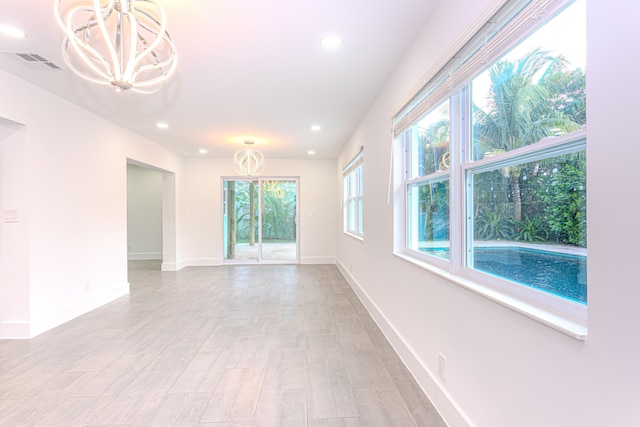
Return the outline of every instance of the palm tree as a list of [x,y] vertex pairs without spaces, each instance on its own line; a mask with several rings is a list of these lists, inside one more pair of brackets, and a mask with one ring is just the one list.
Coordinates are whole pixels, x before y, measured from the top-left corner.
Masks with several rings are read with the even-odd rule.
[[[485,153],[489,152],[498,153],[510,151],[537,142],[547,136],[554,135],[559,130],[567,132],[577,129],[577,125],[562,113],[548,108],[549,91],[542,83],[547,72],[562,68],[565,62],[563,57],[555,57],[538,48],[531,51],[521,58],[514,61],[508,60],[499,61],[488,70],[490,81],[488,108],[484,111],[477,107],[474,108],[474,147]],[[514,221],[522,221],[522,205],[519,182],[521,170],[517,165],[506,168],[505,174],[509,179],[510,190],[514,206]]]

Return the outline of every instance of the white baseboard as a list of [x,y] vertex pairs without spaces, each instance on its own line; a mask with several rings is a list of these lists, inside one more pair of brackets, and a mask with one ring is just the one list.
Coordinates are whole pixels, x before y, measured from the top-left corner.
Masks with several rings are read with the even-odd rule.
[[218,266],[222,265],[222,260],[219,258],[192,258],[187,261],[187,266],[201,267]]
[[54,313],[49,313],[42,317],[31,321],[29,327],[29,338],[32,338],[55,327],[95,309],[98,308],[123,296],[128,295],[130,290],[129,283],[114,287],[108,290],[92,296],[86,299],[70,305]]
[[446,391],[441,387],[434,374],[427,366],[413,349],[410,344],[406,342],[402,335],[393,325],[343,264],[339,259],[335,261],[339,269],[369,313],[372,317],[405,365],[411,373],[420,387],[430,400],[449,427],[468,427],[473,425]]
[[[185,266],[194,267],[199,267],[220,266],[224,264],[223,260],[219,258],[192,258],[187,260]],[[335,265],[336,261],[335,257],[302,257],[300,260],[300,264],[311,264],[324,265],[326,264]],[[256,264],[255,260],[251,260],[246,264]],[[175,270],[166,270],[163,263],[162,271],[177,271]],[[238,262],[231,262],[229,265],[238,264],[242,261]],[[281,263],[291,263],[294,261],[281,261]],[[276,261],[269,261],[265,263],[274,262],[278,263],[277,259]]]
[[328,257],[301,257],[300,262],[300,264],[316,264],[321,265],[328,264],[335,265],[336,263],[336,258],[334,257],[330,257],[326,256]]
[[0,339],[26,339],[30,338],[30,327],[29,322],[0,321]]
[[178,271],[188,266],[188,264],[186,260],[182,260],[178,262],[163,262],[161,265],[161,271]]
[[128,260],[162,260],[163,256],[162,252],[152,252],[148,253],[128,253]]

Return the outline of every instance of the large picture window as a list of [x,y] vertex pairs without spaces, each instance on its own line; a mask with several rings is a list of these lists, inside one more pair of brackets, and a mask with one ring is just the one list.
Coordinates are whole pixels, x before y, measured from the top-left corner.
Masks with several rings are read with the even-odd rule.
[[[395,117],[395,134],[402,153],[402,194],[396,207],[405,219],[396,241],[395,252],[404,257],[445,269],[462,283],[532,315],[578,336],[586,329],[587,284],[586,195],[586,29],[584,1],[549,1],[542,10],[535,2],[512,0],[439,72],[430,81]],[[562,320],[548,320],[559,313]]]

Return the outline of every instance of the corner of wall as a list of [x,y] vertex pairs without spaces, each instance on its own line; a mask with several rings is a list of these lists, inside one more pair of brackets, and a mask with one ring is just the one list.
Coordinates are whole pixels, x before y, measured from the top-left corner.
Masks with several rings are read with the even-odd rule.
[[130,285],[127,283],[112,288],[97,295],[92,296],[85,300],[75,303],[53,313],[48,314],[32,321],[29,326],[30,329],[28,338],[32,338],[50,330],[64,323],[98,308],[119,298],[128,295],[130,291]]
[[29,322],[7,321],[0,321],[0,339],[26,339],[30,338],[30,327]]
[[182,261],[172,262],[163,262],[161,265],[161,271],[178,271],[188,266],[189,266],[189,262],[186,260],[180,260]]

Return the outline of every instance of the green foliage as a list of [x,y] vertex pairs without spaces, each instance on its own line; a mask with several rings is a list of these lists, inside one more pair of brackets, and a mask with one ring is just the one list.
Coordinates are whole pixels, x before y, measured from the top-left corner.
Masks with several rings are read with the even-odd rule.
[[287,188],[282,195],[269,191],[264,191],[262,204],[263,212],[263,220],[262,224],[263,230],[263,238],[268,239],[295,239],[295,212],[296,208],[295,193],[292,189]]
[[567,243],[579,246],[586,246],[587,231],[586,226],[586,162],[584,158],[574,157],[554,166],[551,172],[542,178],[541,197],[546,204],[545,215],[550,230],[556,234],[558,240],[563,243]]
[[547,89],[549,95],[545,109],[560,112],[567,118],[578,125],[582,125],[586,124],[586,77],[583,69],[578,69],[570,71],[554,68],[551,72],[544,76],[542,83]]
[[513,222],[509,217],[509,215],[506,210],[487,210],[481,209],[475,219],[474,230],[475,238],[485,240],[508,240],[512,238],[514,233]]
[[517,232],[515,239],[518,240],[528,242],[543,242],[548,240],[549,236],[545,222],[541,216],[534,216],[531,220],[525,215],[524,219],[515,223]]
[[420,148],[422,153],[421,158],[422,162],[420,168],[419,175],[425,175],[433,173],[439,170],[446,170],[449,166],[449,152],[450,130],[450,120],[447,118],[435,122],[425,129],[419,135],[419,140]]
[[555,65],[555,69],[563,64],[562,58],[554,57],[547,52],[540,49],[535,49],[515,61],[504,60],[497,62],[488,70],[490,81],[488,110],[474,109],[476,129],[474,133],[479,143],[494,150],[509,151],[537,142],[545,136],[553,135],[556,129],[576,128],[570,120],[552,110],[552,105],[547,101],[551,91],[543,84],[545,79],[535,80],[539,73],[550,67]]
[[[487,71],[490,81],[487,108],[473,107],[473,159],[480,159],[486,155],[496,155],[538,142],[543,138],[576,130],[586,123],[586,81],[583,69],[567,70],[564,58],[551,56],[549,52],[536,48],[519,59],[498,61]],[[492,172],[478,175],[474,182],[474,207],[482,206],[484,210],[476,214],[476,238],[490,239],[511,233],[510,237],[518,240],[534,242],[551,240],[586,247],[586,163],[582,155],[569,155],[567,164],[562,158],[562,165],[551,165],[545,160],[506,167],[503,172],[510,177],[509,187]],[[510,224],[502,207],[505,203],[511,207]],[[509,197],[505,199],[503,191],[509,191]]]
[[420,212],[424,214],[425,221],[424,225],[425,239],[429,241],[443,239],[449,237],[449,182],[445,181],[424,185],[420,187],[419,197],[421,202]]
[[[263,213],[262,222],[262,239],[279,240],[295,240],[295,223],[296,201],[295,185],[291,185],[287,182],[279,182],[276,187],[277,191],[269,191],[263,189],[262,209]],[[251,232],[250,192],[249,184],[236,186],[236,234],[238,241],[249,239]],[[254,213],[255,237],[256,241],[258,230],[258,190],[256,189],[254,195],[256,208]]]

